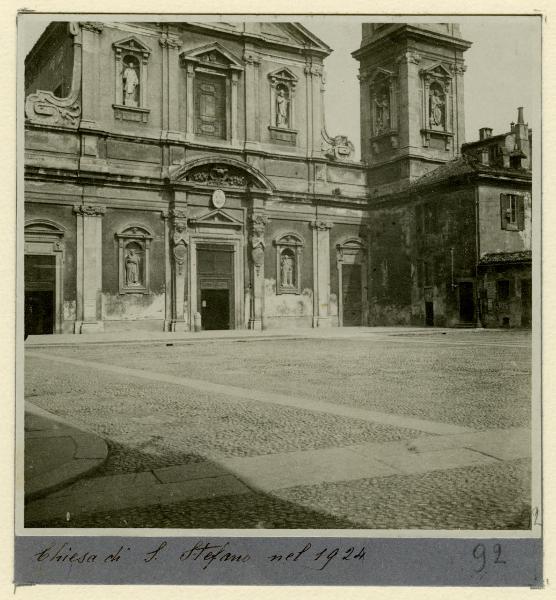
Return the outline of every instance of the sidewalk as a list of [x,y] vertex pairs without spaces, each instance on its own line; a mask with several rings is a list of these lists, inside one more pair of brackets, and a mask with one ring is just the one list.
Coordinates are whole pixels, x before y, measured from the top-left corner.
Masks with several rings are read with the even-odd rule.
[[456,336],[462,333],[483,333],[487,335],[501,330],[408,327],[344,327],[275,329],[258,331],[244,329],[204,331],[200,332],[121,331],[81,334],[31,335],[25,342],[25,348],[32,348],[56,346],[96,344],[185,343],[200,341],[220,340],[224,341],[282,339],[286,340],[319,338],[324,339],[331,339],[393,335],[444,336],[448,334]]
[[24,466],[25,500],[27,502],[37,499],[74,481],[90,471],[100,466],[106,459],[108,452],[107,444],[96,435],[78,429],[67,424],[61,419],[26,401],[25,408],[25,424],[24,428],[25,444]]

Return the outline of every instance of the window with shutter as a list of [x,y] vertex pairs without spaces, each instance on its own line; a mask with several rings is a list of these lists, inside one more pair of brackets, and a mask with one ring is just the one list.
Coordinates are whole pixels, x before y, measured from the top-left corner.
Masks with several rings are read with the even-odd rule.
[[500,194],[500,201],[501,223],[501,229],[517,231],[524,229],[524,200],[523,196],[515,194]]

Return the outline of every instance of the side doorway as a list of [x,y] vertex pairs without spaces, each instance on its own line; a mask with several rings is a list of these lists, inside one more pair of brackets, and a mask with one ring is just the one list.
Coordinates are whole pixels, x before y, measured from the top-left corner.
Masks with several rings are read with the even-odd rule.
[[470,281],[460,281],[458,284],[459,317],[460,323],[463,324],[471,324],[475,322],[475,310],[474,283]]
[[351,238],[336,246],[337,254],[338,286],[338,326],[363,326],[368,324],[367,277],[367,266],[366,247],[359,238]]

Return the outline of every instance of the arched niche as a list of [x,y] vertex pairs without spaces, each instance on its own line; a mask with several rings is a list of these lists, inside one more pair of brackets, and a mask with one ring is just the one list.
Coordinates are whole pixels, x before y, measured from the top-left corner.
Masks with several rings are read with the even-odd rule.
[[153,237],[153,233],[145,225],[129,224],[116,233],[118,244],[119,294],[150,294],[150,248]]
[[301,269],[302,251],[304,244],[304,240],[296,233],[292,232],[288,232],[281,235],[274,240],[274,244],[276,248],[276,294],[301,294]]

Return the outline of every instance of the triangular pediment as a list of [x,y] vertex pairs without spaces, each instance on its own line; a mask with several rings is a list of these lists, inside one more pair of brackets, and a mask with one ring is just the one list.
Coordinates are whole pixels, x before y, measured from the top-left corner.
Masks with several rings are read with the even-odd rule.
[[283,67],[268,74],[268,78],[279,80],[284,80],[288,81],[297,82],[298,78],[294,73],[287,68]]
[[221,209],[216,209],[205,214],[190,221],[197,226],[203,226],[205,227],[210,226],[217,227],[240,228],[243,226],[243,222]]
[[218,42],[214,42],[194,49],[184,51],[180,55],[181,61],[190,61],[216,68],[237,69],[243,69],[241,62],[237,57]]
[[131,36],[113,43],[113,47],[122,50],[142,53],[145,54],[151,54],[151,49],[135,36]]
[[370,78],[371,83],[372,82],[378,79],[388,79],[394,76],[394,72],[388,70],[381,67],[377,67],[373,72]]
[[445,67],[442,63],[437,63],[427,68],[421,70],[421,73],[436,77],[441,79],[452,78],[452,74],[449,69]]

